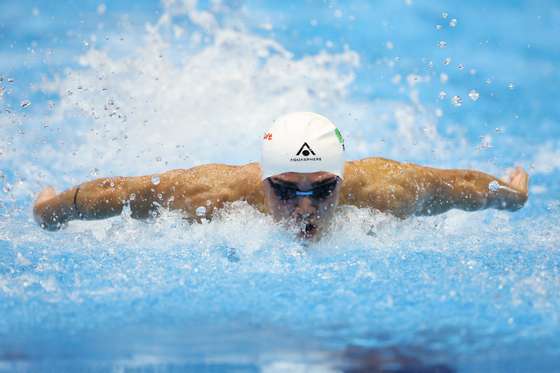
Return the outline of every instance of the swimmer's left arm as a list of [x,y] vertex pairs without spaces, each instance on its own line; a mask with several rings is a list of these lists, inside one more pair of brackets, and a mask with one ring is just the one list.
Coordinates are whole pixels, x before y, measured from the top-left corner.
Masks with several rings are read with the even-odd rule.
[[470,211],[492,208],[503,210],[515,211],[523,207],[528,198],[528,175],[523,168],[518,167],[508,175],[507,182],[482,172],[470,170],[446,170],[427,168],[423,168],[419,172],[423,174],[421,178],[424,180],[425,190],[424,198],[415,213],[417,215],[434,215],[442,213],[454,208]]
[[374,209],[404,218],[414,215],[436,215],[454,208],[470,211],[492,208],[514,211],[521,208],[528,199],[528,174],[519,166],[509,176],[507,182],[482,172],[470,170],[437,169],[380,158],[367,158],[362,160],[347,162],[344,181],[341,192],[341,203]]

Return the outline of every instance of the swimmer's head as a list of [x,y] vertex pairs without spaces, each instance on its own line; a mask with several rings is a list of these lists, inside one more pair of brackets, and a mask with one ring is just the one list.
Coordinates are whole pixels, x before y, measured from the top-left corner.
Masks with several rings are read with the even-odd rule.
[[315,236],[330,222],[338,202],[344,167],[344,141],[339,130],[325,117],[309,112],[299,112],[286,115],[276,120],[271,129],[265,133],[263,141],[261,167],[266,206],[276,220],[295,224],[301,236],[308,239]]
[[343,178],[344,164],[344,141],[340,132],[333,123],[326,118],[318,114],[310,112],[294,112],[278,118],[270,129],[264,134],[262,146],[261,161],[262,179],[287,172],[309,173],[314,172],[329,172]]

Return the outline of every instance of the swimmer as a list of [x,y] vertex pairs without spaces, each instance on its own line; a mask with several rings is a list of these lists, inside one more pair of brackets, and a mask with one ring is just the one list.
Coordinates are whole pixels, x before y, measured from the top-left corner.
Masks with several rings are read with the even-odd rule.
[[301,238],[318,237],[329,225],[338,205],[349,205],[377,210],[403,219],[412,216],[441,214],[451,209],[474,211],[489,208],[513,211],[520,209],[528,199],[528,174],[520,167],[516,168],[503,180],[475,170],[437,169],[380,158],[369,158],[353,161],[344,161],[345,144],[341,133],[327,118],[311,112],[299,112],[286,115],[276,120],[270,130],[263,135],[261,162],[237,166],[218,164],[208,164],[186,169],[173,170],[158,175],[102,178],[83,183],[58,194],[51,186],[39,193],[33,208],[34,218],[39,225],[48,230],[57,230],[73,219],[93,220],[120,215],[124,205],[129,205],[132,218],[143,219],[157,216],[159,209],[179,210],[191,220],[210,219],[215,211],[234,201],[245,201],[260,211],[271,214],[275,221],[295,225]]

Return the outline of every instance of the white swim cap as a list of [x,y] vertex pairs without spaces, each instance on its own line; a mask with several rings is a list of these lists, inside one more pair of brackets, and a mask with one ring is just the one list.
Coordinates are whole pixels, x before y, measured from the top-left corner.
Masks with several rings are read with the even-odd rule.
[[340,132],[333,123],[323,116],[310,112],[297,112],[288,114],[277,119],[270,130],[263,137],[261,160],[262,179],[287,172],[296,172],[307,173],[323,171],[332,173],[343,178],[344,164],[344,141]]

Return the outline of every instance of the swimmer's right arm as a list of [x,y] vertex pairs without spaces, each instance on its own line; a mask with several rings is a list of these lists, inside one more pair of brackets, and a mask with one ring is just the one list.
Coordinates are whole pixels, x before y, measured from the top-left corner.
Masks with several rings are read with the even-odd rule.
[[[50,187],[44,189],[38,196],[33,209],[34,218],[39,225],[48,230],[58,230],[67,222],[74,219],[91,220],[107,218],[121,214],[124,206],[129,205],[131,218],[144,219],[157,215],[159,207],[183,211],[188,218],[210,218],[214,210],[231,201],[244,200],[258,208],[263,205],[263,198],[260,186],[260,170],[255,163],[242,166],[232,166],[213,164],[195,167],[187,170],[174,170],[157,175],[133,177],[117,177],[96,179],[79,185],[58,194]],[[204,214],[196,214],[196,208],[204,206]]]

